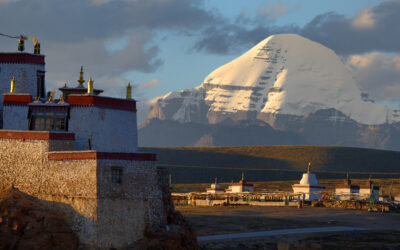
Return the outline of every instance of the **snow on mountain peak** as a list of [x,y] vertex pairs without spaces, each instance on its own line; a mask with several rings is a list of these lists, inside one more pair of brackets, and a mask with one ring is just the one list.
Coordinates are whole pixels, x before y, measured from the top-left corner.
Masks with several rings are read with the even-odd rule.
[[[206,77],[202,86],[207,90],[206,101],[210,102],[212,111],[236,112],[240,110],[246,110],[266,113],[295,115],[303,116],[321,109],[335,108],[359,123],[368,124],[381,124],[387,121],[390,111],[385,105],[376,104],[365,98],[358,85],[339,57],[330,49],[308,39],[294,34],[281,34],[279,35],[272,35],[259,43],[243,55],[220,67]],[[241,91],[232,91],[234,89]]]
[[[167,94],[166,96],[157,98],[154,102],[158,104],[158,110],[154,110],[149,113],[149,117],[160,117],[160,112],[166,118],[183,122],[190,121],[201,121],[205,119],[212,123],[223,119],[216,119],[215,114],[225,116],[231,114],[239,114],[240,119],[248,119],[241,113],[254,113],[258,115],[274,115],[278,114],[300,116],[304,116],[322,109],[335,109],[359,123],[373,125],[396,121],[400,121],[400,116],[395,116],[393,111],[381,104],[377,104],[368,99],[368,95],[360,90],[357,83],[339,57],[330,49],[322,45],[295,34],[281,34],[270,36],[239,57],[215,70],[205,78],[203,84],[195,88]],[[165,108],[163,112],[160,108]]]

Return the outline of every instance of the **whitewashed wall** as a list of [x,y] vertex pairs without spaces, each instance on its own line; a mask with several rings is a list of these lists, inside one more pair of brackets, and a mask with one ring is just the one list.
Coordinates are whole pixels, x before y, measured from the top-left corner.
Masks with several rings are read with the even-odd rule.
[[10,83],[13,76],[16,80],[16,93],[27,93],[31,94],[34,99],[37,93],[37,71],[45,71],[44,65],[30,64],[19,64],[11,63],[13,64],[0,63],[0,110],[2,109],[3,103],[3,96],[2,94],[10,92]]
[[10,130],[29,130],[28,125],[29,125],[27,116],[28,114],[28,106],[7,105],[3,107],[3,129]]
[[84,150],[88,149],[88,138],[91,142],[92,150],[96,150],[102,152],[123,152],[128,153],[137,151],[137,123],[136,112],[125,110],[114,109],[94,107],[90,107],[70,106],[70,115],[68,131],[75,133],[76,147],[77,150]]

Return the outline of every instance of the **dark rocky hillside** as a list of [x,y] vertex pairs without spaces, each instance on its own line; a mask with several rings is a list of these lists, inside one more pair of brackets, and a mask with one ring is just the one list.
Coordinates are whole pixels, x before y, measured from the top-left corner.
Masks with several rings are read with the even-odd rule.
[[170,148],[140,148],[141,151],[153,152],[157,154],[158,166],[167,168],[172,175],[173,183],[208,183],[213,182],[216,176],[222,182],[239,181],[241,174],[244,170],[247,180],[252,181],[286,180],[300,180],[302,174],[305,170],[308,162],[312,162],[312,171],[317,173],[318,179],[343,179],[349,171],[351,178],[368,178],[371,173],[374,178],[383,177],[387,178],[400,176],[400,152],[360,148],[321,146],[244,146],[242,147],[192,147]]

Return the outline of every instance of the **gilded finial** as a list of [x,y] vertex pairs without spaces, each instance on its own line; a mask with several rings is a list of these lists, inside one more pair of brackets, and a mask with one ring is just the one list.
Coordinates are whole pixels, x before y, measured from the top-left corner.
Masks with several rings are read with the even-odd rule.
[[18,51],[23,52],[25,50],[24,41],[23,39],[19,39],[18,42]]
[[310,173],[311,169],[311,162],[308,162],[308,166],[307,173]]
[[93,94],[93,81],[91,77],[90,76],[88,83],[88,88],[87,93],[89,94]]
[[218,178],[216,176],[215,180],[215,184],[217,184],[217,182]]
[[34,54],[40,54],[40,43],[36,40],[34,43]]
[[81,66],[79,80],[76,81],[79,83],[78,86],[80,88],[84,88],[83,84],[85,81],[83,78],[83,66]]
[[10,92],[11,93],[15,93],[16,91],[16,84],[15,77],[12,77],[11,81]]
[[46,103],[52,103],[52,102],[54,98],[55,91],[53,91],[55,90],[51,91],[48,99]]
[[61,94],[59,100],[58,104],[64,104],[65,103],[64,98]]
[[126,99],[132,99],[132,88],[129,82],[126,88]]
[[244,180],[244,172],[242,172],[242,180]]

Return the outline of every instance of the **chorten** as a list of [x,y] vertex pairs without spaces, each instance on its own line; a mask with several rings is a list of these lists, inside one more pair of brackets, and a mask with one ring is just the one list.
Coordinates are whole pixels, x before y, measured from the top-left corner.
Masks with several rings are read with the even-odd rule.
[[232,183],[228,188],[226,191],[228,193],[235,193],[250,192],[254,192],[254,185],[250,183],[247,183],[244,177],[244,173],[242,171],[242,179],[237,183]]
[[220,186],[217,182],[217,178],[215,178],[215,183],[211,184],[211,187],[206,189],[207,191],[207,193],[211,193],[213,194],[220,193],[224,193],[225,191],[224,189],[220,187]]
[[296,194],[304,194],[304,199],[307,200],[315,200],[321,198],[321,191],[325,191],[325,187],[321,185],[319,185],[315,174],[311,172],[311,164],[309,161],[308,165],[307,172],[303,174],[302,179],[301,179],[299,184],[296,184],[292,185],[293,191]]

